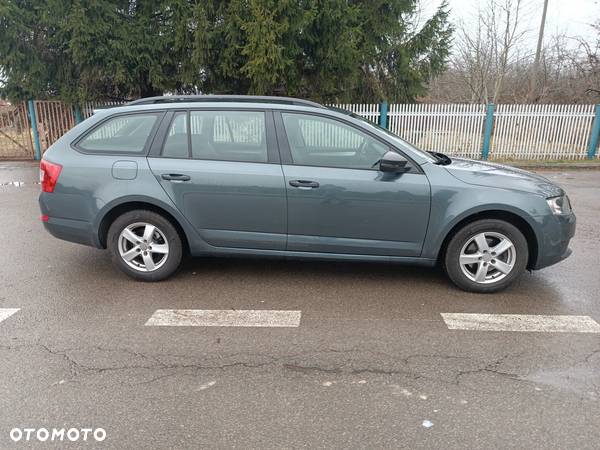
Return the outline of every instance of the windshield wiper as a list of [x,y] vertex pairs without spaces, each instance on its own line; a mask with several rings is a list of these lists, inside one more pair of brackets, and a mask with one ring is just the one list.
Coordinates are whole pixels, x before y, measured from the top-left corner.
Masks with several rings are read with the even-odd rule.
[[426,152],[430,154],[436,158],[436,162],[433,164],[444,165],[448,165],[452,163],[452,160],[446,155],[442,153],[430,151]]

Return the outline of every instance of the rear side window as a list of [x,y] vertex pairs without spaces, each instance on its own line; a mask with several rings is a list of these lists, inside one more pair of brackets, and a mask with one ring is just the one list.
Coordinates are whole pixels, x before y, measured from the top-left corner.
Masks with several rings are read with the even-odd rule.
[[120,115],[112,118],[104,122],[78,142],[76,146],[85,151],[95,153],[140,153],[144,150],[160,114],[154,113],[140,114]]
[[201,159],[247,162],[268,162],[266,135],[265,113],[256,111],[190,111],[191,149],[192,158]]

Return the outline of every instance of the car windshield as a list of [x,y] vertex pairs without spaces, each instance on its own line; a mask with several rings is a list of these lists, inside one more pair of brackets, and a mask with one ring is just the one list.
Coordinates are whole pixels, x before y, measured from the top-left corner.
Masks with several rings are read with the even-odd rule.
[[417,153],[431,162],[435,162],[438,160],[433,155],[416,147],[390,131],[371,121],[353,112],[344,109],[333,107],[329,107],[330,110],[344,114],[361,121],[370,127],[385,134],[397,143],[398,147]]

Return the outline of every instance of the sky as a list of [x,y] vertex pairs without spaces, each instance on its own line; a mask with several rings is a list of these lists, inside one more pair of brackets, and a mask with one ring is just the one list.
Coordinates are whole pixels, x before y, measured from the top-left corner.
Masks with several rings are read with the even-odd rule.
[[[545,37],[564,32],[568,36],[581,36],[588,40],[595,39],[593,31],[588,24],[600,18],[600,0],[549,0],[545,33]],[[541,19],[543,7],[543,0],[524,0],[526,15],[523,26],[530,30],[524,42],[534,48],[537,42],[537,33]],[[466,20],[474,15],[477,10],[478,0],[447,0],[452,11],[452,20],[461,19]],[[435,11],[441,0],[422,0],[425,15],[429,15]],[[482,5],[488,0],[481,0]]]

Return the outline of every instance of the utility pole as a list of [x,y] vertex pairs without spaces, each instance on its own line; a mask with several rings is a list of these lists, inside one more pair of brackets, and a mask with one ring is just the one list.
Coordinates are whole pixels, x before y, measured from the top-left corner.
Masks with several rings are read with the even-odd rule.
[[538,80],[540,65],[541,54],[543,43],[543,38],[546,19],[547,9],[549,0],[544,0],[544,4],[543,9],[541,22],[538,37],[536,52],[530,80],[528,99],[530,103],[535,97],[537,93],[538,89]]

